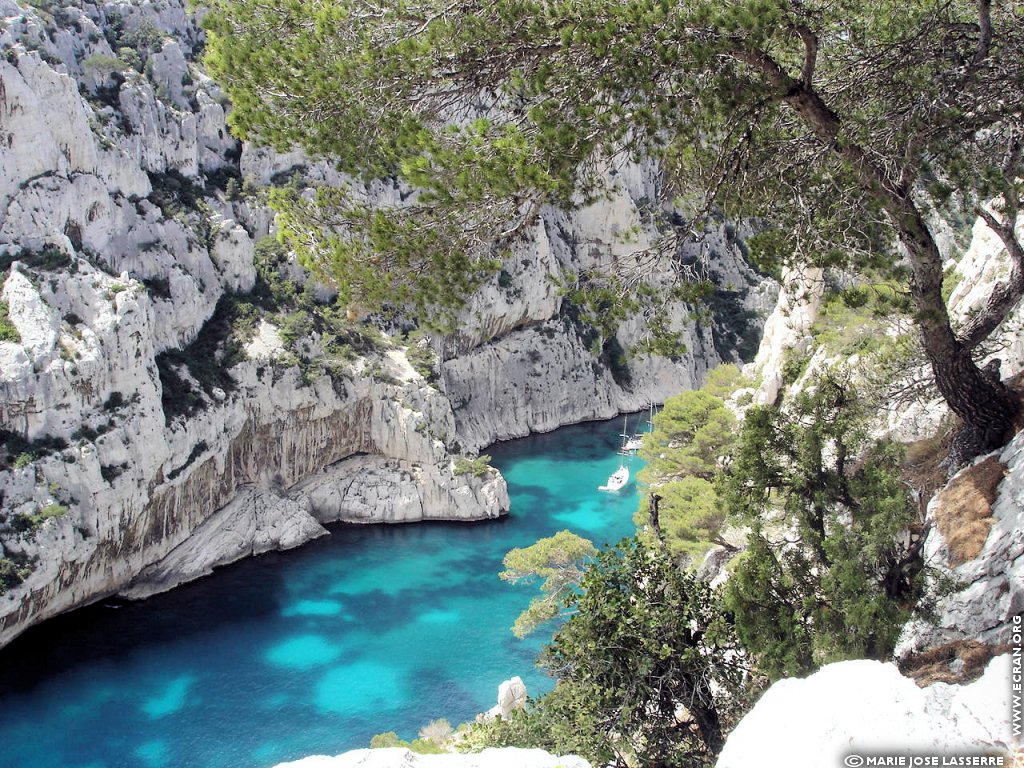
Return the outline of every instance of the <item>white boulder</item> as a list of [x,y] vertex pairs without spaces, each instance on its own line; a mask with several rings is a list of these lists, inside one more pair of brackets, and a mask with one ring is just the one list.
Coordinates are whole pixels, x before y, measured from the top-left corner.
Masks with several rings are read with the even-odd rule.
[[485,721],[500,718],[504,720],[509,720],[515,710],[525,707],[528,697],[526,686],[520,677],[516,676],[508,680],[503,681],[498,688],[497,704],[486,712],[477,717],[478,721]]
[[923,689],[901,675],[895,665],[866,660],[848,661],[828,665],[805,679],[785,679],[775,683],[732,731],[716,764],[717,768],[746,768],[753,765],[785,765],[789,768],[817,768],[842,765],[844,757],[851,754],[879,754],[900,756],[1011,750],[1020,743],[1014,741],[1010,721],[1010,654],[993,659],[980,679],[964,687],[939,683]]

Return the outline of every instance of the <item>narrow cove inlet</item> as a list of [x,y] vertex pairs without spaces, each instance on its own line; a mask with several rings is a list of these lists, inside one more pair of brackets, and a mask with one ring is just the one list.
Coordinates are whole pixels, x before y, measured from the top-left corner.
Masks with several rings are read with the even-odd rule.
[[[391,730],[408,739],[430,720],[443,717],[457,724],[494,705],[498,683],[516,674],[522,677],[532,695],[548,690],[553,684],[533,663],[548,634],[517,641],[509,628],[533,595],[530,589],[505,585],[498,577],[504,553],[566,528],[601,545],[630,534],[639,497],[635,479],[615,494],[596,491],[619,466],[620,420],[574,426],[498,445],[487,450],[508,481],[512,507],[506,519],[481,523],[332,527],[330,535],[287,553],[271,553],[218,570],[213,576],[141,603],[93,606],[33,628],[0,652],[0,766],[46,768],[262,767],[312,754],[331,754],[366,746],[374,733]],[[634,479],[642,461],[626,459]]]

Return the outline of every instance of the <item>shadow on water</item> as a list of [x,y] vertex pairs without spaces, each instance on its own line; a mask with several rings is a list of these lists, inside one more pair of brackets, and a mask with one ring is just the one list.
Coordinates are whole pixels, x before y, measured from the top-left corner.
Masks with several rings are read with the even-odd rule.
[[0,652],[0,768],[145,768],[265,766],[315,753],[330,754],[366,745],[372,734],[392,729],[409,739],[430,719],[444,717],[455,723],[493,706],[498,683],[515,674],[523,677],[534,696],[550,687],[552,681],[533,666],[545,633],[521,641],[511,636],[510,625],[535,594],[530,588],[508,586],[498,579],[503,554],[567,527],[601,544],[630,533],[635,493],[597,494],[596,489],[616,460],[620,422],[586,424],[490,447],[487,451],[509,480],[513,512],[498,520],[469,523],[430,523],[389,526],[330,525],[331,534],[285,553],[269,553],[217,569],[213,575],[135,604],[116,601],[86,607],[32,628]]
[[[375,542],[399,553],[412,549],[428,538],[435,539],[439,531],[446,537],[484,542],[499,540],[508,517],[468,523],[434,522],[396,526],[369,526],[337,523],[326,526],[332,535],[309,542],[299,550],[270,552],[216,569],[213,574],[144,600],[133,601],[111,598],[56,617],[30,628],[0,651],[0,695],[29,691],[40,681],[96,660],[115,662],[139,649],[177,642],[243,623],[257,623],[280,614],[287,596],[282,587],[285,570],[297,559],[316,561],[331,555],[344,556]],[[407,618],[416,599],[426,599],[428,588],[415,591],[405,613],[397,600],[374,592],[358,599],[364,616],[371,618],[378,629],[387,629]],[[488,563],[484,556],[467,561],[468,569],[481,568]],[[382,601],[392,603],[388,610],[379,610]]]
[[0,651],[0,694],[27,690],[40,679],[53,676],[73,667],[98,659],[116,661],[139,647],[160,645],[222,626],[251,621],[274,614],[280,609],[274,598],[280,581],[279,571],[284,553],[271,552],[218,570],[212,575],[143,601],[106,600],[54,618],[30,628]]

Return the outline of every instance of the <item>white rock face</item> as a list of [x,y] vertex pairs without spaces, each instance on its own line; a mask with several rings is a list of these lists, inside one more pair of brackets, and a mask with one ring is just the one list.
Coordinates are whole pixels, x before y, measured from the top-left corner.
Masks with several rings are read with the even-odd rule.
[[590,768],[590,764],[576,755],[554,756],[540,749],[492,748],[473,754],[420,755],[402,748],[356,750],[332,757],[324,756],[311,756],[298,761],[280,764],[274,768]]
[[328,533],[320,524],[295,502],[277,497],[263,489],[245,488],[226,505],[202,522],[187,539],[158,562],[145,568],[121,594],[127,598],[140,599],[176,586],[183,582],[209,574],[213,568],[244,557],[276,549],[288,549]]
[[[460,333],[447,342],[443,372],[446,393],[452,402],[462,443],[476,450],[493,442],[551,430],[568,423],[612,417],[618,413],[642,410],[683,390],[701,386],[706,372],[722,362],[738,360],[737,346],[755,347],[760,335],[760,319],[774,301],[774,287],[743,262],[737,245],[723,232],[708,232],[704,248],[716,254],[708,264],[709,276],[729,298],[731,310],[748,316],[731,329],[725,319],[693,320],[694,308],[677,300],[669,302],[656,313],[673,332],[677,332],[686,352],[674,359],[645,355],[636,348],[650,337],[649,325],[638,314],[621,323],[613,339],[600,340],[573,319],[573,310],[558,293],[552,293],[550,275],[573,275],[597,268],[627,270],[635,252],[651,245],[656,234],[644,225],[643,201],[655,198],[658,174],[651,164],[625,164],[613,174],[617,195],[573,214],[546,210],[531,242],[531,257],[505,261],[508,290],[501,291],[501,276],[477,295],[464,317]],[[667,283],[673,276],[665,272],[651,275],[653,283]],[[622,235],[639,227],[639,235],[627,242]]]
[[525,706],[527,699],[527,689],[520,677],[516,676],[500,684],[498,691],[498,701],[499,715],[504,719],[510,719],[514,711]]
[[798,269],[786,267],[783,271],[782,285],[775,307],[766,322],[757,355],[745,372],[752,379],[760,378],[760,383],[753,395],[753,402],[757,404],[770,404],[775,403],[783,387],[783,368],[785,357],[791,350],[799,354],[807,353],[811,343],[810,329],[817,317],[824,288],[823,271],[819,268],[806,267]]
[[805,679],[785,679],[773,684],[730,734],[716,764],[717,768],[747,768],[753,765],[785,765],[789,768],[816,768],[841,764],[848,754],[881,754],[899,756],[990,751],[1009,752],[1017,746],[1010,724],[1010,654],[991,660],[982,678],[964,687],[938,683],[923,690],[899,673],[894,665],[864,660],[829,664]]
[[[1001,240],[979,217],[973,227],[970,245],[954,268],[959,281],[952,293],[949,302],[953,315],[961,322],[966,321],[969,316],[986,302],[994,285],[1009,275],[1009,256]],[[1004,376],[1011,375],[1024,367],[1024,341],[1021,337],[1021,328],[1024,323],[1024,307],[1019,306],[994,337],[1000,350],[997,354],[1008,366],[1002,370]],[[1018,238],[1024,237],[1024,220],[1018,222],[1017,231]]]
[[477,715],[477,721],[485,721],[500,718],[504,720],[510,720],[514,711],[525,707],[528,699],[528,694],[526,686],[520,677],[515,676],[498,685],[497,704],[486,712]]
[[[947,547],[937,526],[933,526],[926,540],[924,554],[925,561],[951,575],[961,586],[957,591],[942,599],[937,608],[940,620],[933,626],[916,620],[905,627],[896,649],[898,657],[956,640],[973,639],[995,644],[1011,642],[1013,617],[1024,612],[1024,432],[1003,449],[998,458],[1009,470],[999,486],[997,498],[992,507],[993,524],[980,554],[973,560],[951,569]],[[929,520],[934,516],[934,501],[928,508]]]
[[[32,443],[15,467],[0,472],[0,556],[36,559],[28,580],[0,595],[0,646],[37,621],[112,594],[148,596],[246,555],[294,546],[324,533],[325,523],[490,519],[509,509],[507,490],[499,473],[455,474],[455,459],[497,440],[636,409],[700,383],[705,371],[759,333],[756,321],[724,323],[731,311],[763,308],[771,293],[742,261],[735,238],[724,229],[709,240],[721,299],[711,314],[691,317],[693,308],[675,301],[662,310],[664,325],[680,332],[689,349],[675,360],[637,355],[625,367],[615,358],[645,338],[649,325],[639,316],[628,318],[613,339],[595,341],[573,322],[553,278],[571,282],[582,270],[625,264],[654,237],[646,207],[657,197],[659,176],[650,162],[607,169],[617,189],[609,199],[574,213],[545,210],[536,229],[467,307],[458,333],[442,341],[442,382],[428,386],[396,346],[353,360],[347,376],[317,376],[280,363],[295,354],[274,324],[263,319],[228,377],[200,382],[176,359],[209,364],[212,346],[188,348],[204,330],[216,334],[215,313],[222,298],[252,290],[256,281],[254,242],[273,228],[273,214],[255,198],[228,194],[227,178],[262,183],[302,165],[313,179],[344,182],[329,164],[240,146],[226,130],[224,97],[192,59],[203,36],[180,0],[63,4],[60,18],[14,0],[0,0],[0,255],[17,260],[3,280],[2,298],[21,341],[0,343],[0,427]],[[69,509],[27,535],[15,525],[54,505]],[[404,190],[380,182],[361,192],[374,200],[397,203]],[[121,30],[146,33],[129,62]],[[165,417],[165,405],[178,399],[186,412]]]

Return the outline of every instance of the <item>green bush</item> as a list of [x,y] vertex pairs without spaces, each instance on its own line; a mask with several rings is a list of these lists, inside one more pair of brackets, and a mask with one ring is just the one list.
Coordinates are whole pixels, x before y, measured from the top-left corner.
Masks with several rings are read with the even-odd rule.
[[0,469],[5,469],[13,465],[23,468],[37,459],[43,458],[55,452],[61,451],[68,447],[67,441],[61,437],[45,436],[30,441],[18,433],[0,428]]
[[[659,497],[659,522],[666,544],[675,555],[696,561],[716,544],[721,542],[720,531],[726,518],[726,511],[711,481],[695,476],[687,476],[658,486],[654,491]],[[649,519],[650,495],[645,495],[633,519],[641,530]],[[652,532],[646,532],[645,536],[652,536]]]
[[14,261],[18,261],[30,269],[45,271],[59,271],[70,267],[72,263],[71,257],[56,245],[46,244],[37,250],[25,248],[17,252],[8,252],[0,255],[0,271],[7,271]]
[[[556,688],[507,722],[492,722],[471,726],[460,749],[472,749],[513,744],[582,755],[594,765],[702,766],[714,761],[726,733],[747,702],[741,687],[743,671],[737,643],[728,620],[709,587],[678,567],[665,549],[629,538],[599,553],[565,606],[572,614],[543,653],[542,663],[557,679]],[[686,714],[680,719],[679,703],[685,702]]]
[[0,301],[0,341],[14,342],[18,344],[21,340],[20,334],[16,327],[9,319],[9,309],[7,303]]
[[421,333],[408,334],[405,340],[406,348],[406,356],[413,369],[427,381],[432,382],[436,381],[439,376],[438,369],[439,359],[429,342],[429,338]]
[[34,569],[35,559],[19,554],[10,554],[0,557],[0,596],[10,589],[22,583]]
[[474,477],[481,478],[488,475],[490,468],[491,455],[483,454],[475,458],[468,458],[464,456],[459,456],[455,458],[453,470],[454,474],[459,476],[469,474]]
[[69,507],[65,505],[53,502],[42,507],[34,514],[19,513],[10,518],[9,525],[14,532],[25,534],[31,534],[38,530],[48,519],[62,517],[68,513]]
[[131,64],[119,58],[96,54],[89,57],[84,60],[82,64],[85,69],[94,71],[102,76],[108,75],[114,72],[122,72],[131,68]]
[[377,734],[372,737],[369,745],[371,749],[385,748],[404,747],[408,747],[408,742],[398,737],[397,733],[392,731]]
[[908,295],[901,289],[890,283],[880,282],[854,286],[838,291],[833,291],[825,295],[818,317],[810,329],[817,345],[825,348],[832,354],[843,356],[876,352],[887,337],[887,331],[894,316],[910,313]]
[[413,752],[421,754],[442,754],[446,751],[433,740],[425,738],[417,738],[410,742],[402,739],[393,731],[373,735],[370,741],[370,749],[393,748],[400,747],[409,749]]
[[789,348],[784,351],[781,371],[783,383],[788,386],[797,382],[806,372],[811,360],[810,355],[798,351],[794,348]]
[[891,445],[871,443],[866,437],[865,418],[855,392],[842,375],[825,373],[785,409],[754,407],[747,412],[741,437],[727,476],[720,484],[722,498],[740,522],[752,528],[749,547],[725,587],[725,599],[735,617],[737,633],[763,673],[772,678],[806,674],[826,662],[855,658],[888,659],[901,628],[924,595],[924,568],[919,543],[904,544],[907,532],[915,525],[916,508],[899,473],[899,452]]
[[652,485],[665,481],[690,476],[712,479],[716,475],[718,459],[729,451],[736,439],[737,419],[726,407],[723,400],[703,390],[691,390],[667,399],[662,410],[653,417],[653,432],[644,439],[641,454],[647,463],[640,475],[641,480]]
[[105,411],[115,411],[125,405],[125,398],[121,392],[116,391],[111,393],[104,403],[103,407]]

